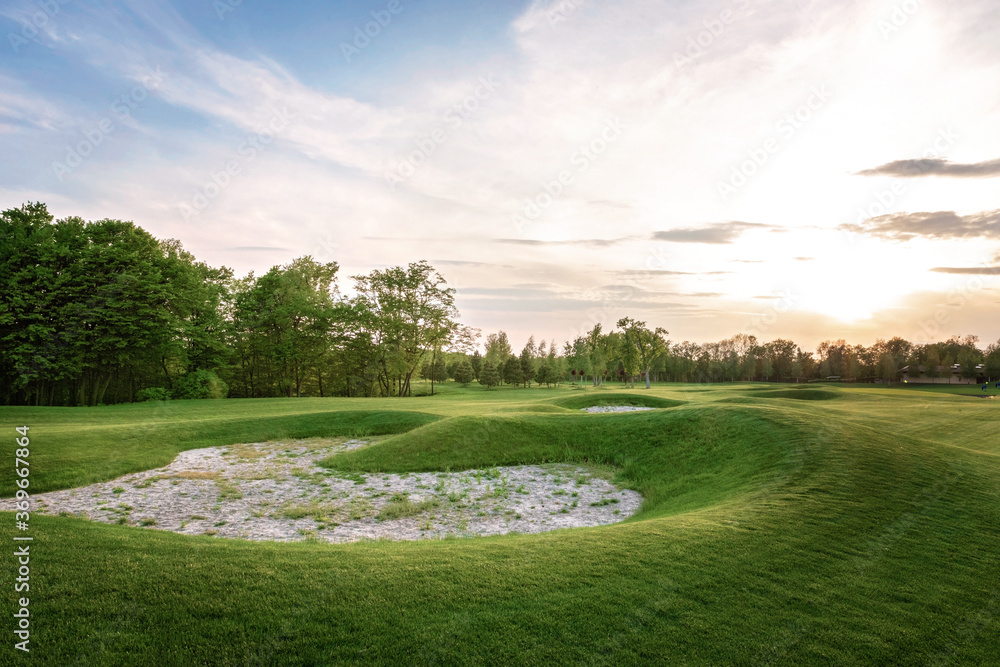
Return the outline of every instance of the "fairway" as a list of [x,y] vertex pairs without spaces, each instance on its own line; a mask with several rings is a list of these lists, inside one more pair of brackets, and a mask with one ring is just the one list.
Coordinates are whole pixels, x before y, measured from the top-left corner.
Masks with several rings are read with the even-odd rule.
[[[400,400],[328,398],[178,401],[89,408],[0,407],[12,443],[17,425],[31,427],[31,493],[80,487],[167,465],[182,450],[293,438],[379,437],[374,445],[336,455],[337,468],[348,472],[394,474],[559,463],[612,466],[617,484],[643,495],[639,512],[622,523],[533,534],[412,541],[365,541],[348,544],[254,542],[100,523],[72,517],[32,515],[31,590],[32,652],[4,664],[194,665],[382,663],[393,664],[1000,665],[1000,401],[904,388],[857,388],[763,384],[663,385],[650,389],[462,389],[450,383],[439,395]],[[598,405],[651,407],[651,411],[591,413],[581,409]],[[15,515],[2,513],[4,536],[11,545]],[[3,497],[14,496],[13,474],[3,474]],[[5,565],[3,587],[13,591],[14,568]]]

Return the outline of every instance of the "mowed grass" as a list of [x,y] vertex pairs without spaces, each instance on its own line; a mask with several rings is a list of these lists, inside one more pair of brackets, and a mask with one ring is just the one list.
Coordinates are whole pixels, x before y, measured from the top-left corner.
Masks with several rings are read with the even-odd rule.
[[[747,385],[668,385],[652,389],[463,390],[446,384],[440,396],[407,400],[305,400],[196,402],[94,409],[0,409],[13,444],[14,425],[32,426],[32,481],[55,488],[79,480],[112,479],[126,469],[162,465],[183,449],[277,438],[369,434],[389,435],[372,447],[332,457],[325,463],[347,473],[394,472],[549,462],[600,463],[617,467],[618,482],[645,494],[641,513],[622,524],[533,535],[407,543],[367,542],[346,545],[253,543],[94,523],[72,518],[32,516],[32,662],[42,664],[430,664],[967,665],[1000,664],[1000,436],[1000,402],[939,393],[889,389]],[[664,400],[665,409],[627,414],[582,414],[581,401],[607,404],[637,396]],[[15,516],[3,513],[0,518],[9,545]],[[3,664],[29,662],[8,647]],[[12,559],[0,584],[13,591]],[[2,476],[7,497],[14,489],[9,468]]]

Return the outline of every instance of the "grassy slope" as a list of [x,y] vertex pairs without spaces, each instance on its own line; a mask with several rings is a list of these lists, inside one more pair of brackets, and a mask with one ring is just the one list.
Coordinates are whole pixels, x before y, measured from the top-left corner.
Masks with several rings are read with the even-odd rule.
[[[620,525],[534,535],[418,543],[263,544],[184,536],[63,518],[33,517],[34,662],[50,664],[311,664],[328,661],[419,663],[533,662],[644,663],[669,657],[678,664],[987,664],[1000,662],[1000,556],[996,547],[1000,517],[1000,404],[942,393],[826,387],[803,390],[740,386],[666,386],[649,394],[685,403],[651,413],[584,415],[573,409],[584,395],[604,399],[618,391],[458,391],[405,401],[310,400],[203,402],[93,409],[0,409],[12,436],[15,419],[33,426],[33,485],[55,488],[162,464],[181,449],[274,437],[343,433],[400,433],[369,449],[338,457],[337,467],[388,471],[552,461],[596,461],[621,466],[621,482],[646,494],[641,514]],[[0,586],[12,591],[11,568],[4,566]],[[8,544],[14,516],[0,515]],[[409,411],[364,417],[357,410]],[[5,496],[13,490],[9,469],[2,478]]]

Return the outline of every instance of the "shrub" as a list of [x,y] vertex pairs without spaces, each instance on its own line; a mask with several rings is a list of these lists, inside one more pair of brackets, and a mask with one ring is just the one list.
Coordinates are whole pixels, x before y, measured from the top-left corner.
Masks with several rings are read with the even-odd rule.
[[228,385],[213,372],[206,370],[198,370],[187,374],[177,382],[174,392],[174,397],[180,399],[206,399],[225,398],[228,393]]
[[169,400],[170,396],[167,389],[160,387],[152,387],[150,388],[142,389],[136,394],[137,401],[162,401]]

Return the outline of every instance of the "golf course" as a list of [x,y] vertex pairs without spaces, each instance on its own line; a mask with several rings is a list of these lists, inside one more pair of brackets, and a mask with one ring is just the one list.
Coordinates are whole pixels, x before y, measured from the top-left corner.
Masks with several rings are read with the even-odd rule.
[[[183,450],[308,438],[363,437],[373,444],[322,461],[340,474],[412,473],[557,463],[602,466],[613,471],[615,485],[642,494],[640,511],[620,523],[526,534],[417,540],[366,540],[350,543],[252,541],[97,522],[73,516],[31,515],[31,654],[17,652],[4,664],[99,665],[534,664],[823,665],[1000,665],[1000,402],[969,396],[979,388],[885,388],[808,384],[661,384],[651,388],[463,388],[448,382],[435,396],[163,401],[96,407],[1,407],[9,442],[2,496],[14,497],[15,427],[30,428],[30,494],[72,489],[167,465]],[[591,414],[582,409],[597,405],[649,407],[653,410]],[[2,570],[5,590],[14,591],[15,561],[9,554]],[[14,513],[4,512],[1,520],[8,545],[16,534]]]

